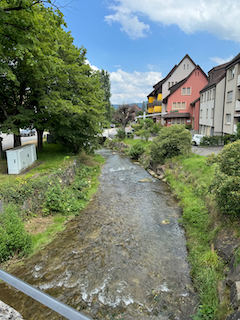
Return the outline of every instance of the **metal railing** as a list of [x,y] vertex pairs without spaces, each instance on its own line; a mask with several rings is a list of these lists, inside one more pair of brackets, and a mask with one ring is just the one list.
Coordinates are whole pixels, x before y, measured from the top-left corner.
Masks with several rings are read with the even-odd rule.
[[37,289],[23,281],[12,275],[0,269],[0,279],[26,294],[37,301],[43,304],[49,308],[55,311],[66,318],[72,320],[91,320],[90,318],[82,314],[73,308],[61,302],[47,294]]

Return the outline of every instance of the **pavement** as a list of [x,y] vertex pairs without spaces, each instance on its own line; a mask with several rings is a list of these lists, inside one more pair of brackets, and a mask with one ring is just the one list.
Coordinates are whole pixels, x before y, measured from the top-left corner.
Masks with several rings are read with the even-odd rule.
[[212,153],[217,154],[222,150],[224,146],[211,146],[207,147],[193,146],[192,148],[192,152],[199,155],[204,156],[206,156]]

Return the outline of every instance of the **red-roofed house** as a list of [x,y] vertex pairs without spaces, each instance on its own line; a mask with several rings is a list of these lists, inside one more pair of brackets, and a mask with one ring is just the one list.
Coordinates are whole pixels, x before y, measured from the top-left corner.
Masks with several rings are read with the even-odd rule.
[[184,79],[180,81],[169,89],[170,91],[169,95],[163,99],[163,102],[166,106],[167,113],[164,117],[164,126],[170,126],[173,124],[190,124],[194,130],[199,130],[199,107],[200,105],[199,100],[200,96],[199,91],[208,84],[208,77],[200,67],[201,66],[196,66],[190,74]]

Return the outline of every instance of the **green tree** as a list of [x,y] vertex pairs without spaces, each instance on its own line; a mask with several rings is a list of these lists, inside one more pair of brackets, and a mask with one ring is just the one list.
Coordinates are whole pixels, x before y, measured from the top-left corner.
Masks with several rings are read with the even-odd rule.
[[111,90],[110,75],[108,72],[108,71],[102,69],[100,73],[101,90],[102,88],[104,92],[104,97],[105,113],[105,117],[107,121],[111,122],[112,116],[110,99],[111,95]]
[[181,154],[185,154],[191,152],[191,133],[187,130],[186,130],[184,125],[174,125],[169,127],[163,127],[157,137],[152,141],[150,152],[151,152],[151,156],[154,162],[162,164],[168,159]]

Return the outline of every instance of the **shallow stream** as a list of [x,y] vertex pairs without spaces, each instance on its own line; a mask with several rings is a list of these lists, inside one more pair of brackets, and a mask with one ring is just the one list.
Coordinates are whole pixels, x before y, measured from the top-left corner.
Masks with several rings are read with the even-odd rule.
[[[98,191],[82,214],[69,222],[65,231],[58,235],[56,239],[38,254],[31,258],[28,264],[19,268],[14,274],[20,278],[77,309],[94,319],[123,319],[127,320],[138,319],[183,320],[190,319],[196,300],[189,273],[189,266],[187,261],[186,241],[183,228],[178,225],[181,212],[169,190],[166,184],[152,177],[142,168],[124,155],[114,154],[110,151],[104,149],[98,152],[106,158],[106,163],[103,167]],[[0,299],[9,304],[22,314],[25,320],[34,319],[64,319],[62,317],[23,294],[0,283]],[[144,178],[151,179],[147,182],[138,182]],[[161,224],[167,218],[170,224]]]

